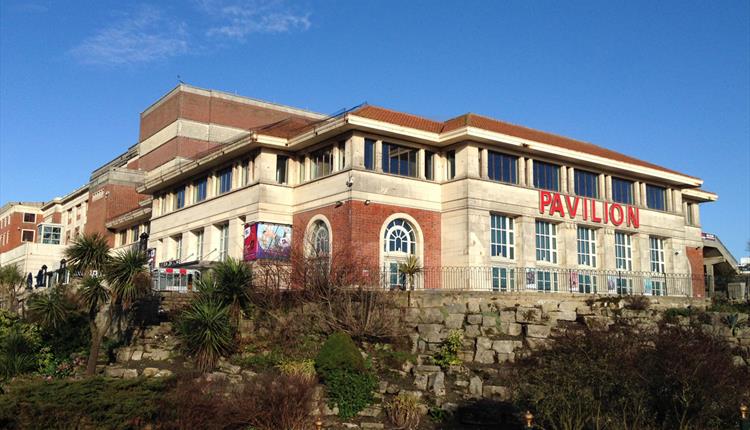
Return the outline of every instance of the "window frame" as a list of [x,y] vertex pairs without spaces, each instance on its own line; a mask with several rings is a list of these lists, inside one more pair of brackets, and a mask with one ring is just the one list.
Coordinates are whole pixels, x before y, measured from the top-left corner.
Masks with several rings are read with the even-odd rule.
[[619,271],[632,271],[632,234],[626,232],[616,231],[614,236],[615,246],[615,268]]
[[665,239],[657,236],[649,236],[650,271],[656,273],[666,273],[665,246]]
[[[310,180],[314,180],[320,178],[328,176],[334,172],[333,144],[329,144],[309,153],[308,156],[310,158],[311,164]],[[328,169],[323,169],[324,166]]]
[[[36,236],[36,232],[35,230],[27,229],[21,229],[21,242],[34,243]],[[28,232],[32,233],[31,234],[31,240],[24,240],[24,233]]]
[[589,226],[577,226],[576,232],[577,256],[577,261],[579,266],[584,266],[589,268],[593,268],[597,267],[597,251],[596,242],[597,230]]
[[494,213],[490,213],[490,257],[501,258],[511,260],[515,260],[515,222],[514,218],[503,214]]
[[[634,205],[634,188],[637,182],[627,179],[613,176],[611,177],[612,189],[612,201],[618,203],[629,205]],[[618,199],[625,190],[626,190],[627,199]],[[627,188],[623,187],[627,184]]]
[[[556,164],[538,160],[533,160],[533,182],[534,188],[547,190],[556,192],[560,192],[560,172],[561,166]],[[554,178],[554,187],[551,187],[552,183],[548,182]]]
[[207,199],[208,195],[207,193],[208,189],[208,177],[204,177],[199,179],[194,182],[194,203],[198,203],[203,201]]
[[518,184],[518,163],[519,157],[514,155],[491,150],[488,150],[487,171],[488,179],[498,182],[512,184]]
[[186,188],[183,184],[183,186],[177,188],[174,192],[175,197],[174,204],[174,210],[176,210],[184,208],[186,204]]
[[[23,223],[35,223],[36,221],[36,214],[32,213],[24,212],[23,215]],[[30,221],[28,220],[27,219],[28,216],[31,216],[31,220]]]
[[425,167],[424,165],[425,178],[426,180],[435,181],[434,168],[434,159],[436,154],[434,151],[426,150],[424,152],[424,159]]
[[447,180],[455,179],[457,173],[456,170],[456,150],[450,150],[446,152],[446,176]]
[[288,173],[289,161],[290,157],[286,155],[277,154],[276,159],[276,168],[275,173],[276,177],[276,181],[278,184],[285,185],[289,183]]
[[[558,251],[557,248],[557,224],[551,222],[546,220],[535,220],[535,254],[537,262],[543,262],[557,264]],[[539,231],[540,227],[549,227],[541,229],[547,231]],[[539,246],[547,244],[544,247]]]
[[646,184],[646,207],[650,209],[662,211],[667,211],[667,188],[661,186],[650,184]]
[[[578,196],[599,199],[599,174],[589,171],[581,169],[574,169],[574,193]],[[585,178],[588,179],[592,179],[592,183],[587,183],[581,180]],[[586,193],[593,185],[593,193]]]
[[[381,158],[382,164],[382,171],[389,174],[413,178],[418,178],[420,170],[419,167],[419,149],[412,147],[383,141]],[[401,151],[394,157],[390,155],[394,150]]]
[[376,152],[376,140],[368,138],[364,138],[364,158],[363,162],[365,170],[375,170]]

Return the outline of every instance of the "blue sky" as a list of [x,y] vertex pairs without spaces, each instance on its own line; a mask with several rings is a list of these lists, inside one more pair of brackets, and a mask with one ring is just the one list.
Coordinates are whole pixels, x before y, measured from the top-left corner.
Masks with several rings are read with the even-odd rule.
[[693,2],[581,1],[563,2],[501,1],[342,1],[304,2],[228,0],[129,2],[56,2],[3,0],[0,6],[0,200],[46,200],[66,193],[85,183],[91,171],[137,142],[139,113],[177,84],[177,76],[189,84],[331,113],[365,101],[441,120],[470,111],[588,141],[705,179],[704,188],[719,193],[720,201],[702,207],[703,230],[718,234],[736,256],[745,255],[750,233],[750,1]]

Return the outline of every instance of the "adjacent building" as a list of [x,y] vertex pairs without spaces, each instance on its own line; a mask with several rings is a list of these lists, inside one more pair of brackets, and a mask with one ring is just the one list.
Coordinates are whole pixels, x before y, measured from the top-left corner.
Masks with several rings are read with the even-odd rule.
[[403,288],[404,279],[397,266],[412,255],[424,269],[416,288],[461,288],[602,293],[635,293],[703,296],[705,287],[699,204],[716,200],[717,195],[701,189],[701,179],[587,143],[470,113],[442,122],[366,104],[333,116],[181,84],[141,113],[139,142],[93,173],[89,184],[66,198],[42,205],[45,223],[61,226],[60,237],[65,241],[84,231],[103,233],[114,247],[141,246],[147,248],[159,273],[193,274],[229,256],[252,261],[265,258],[284,259],[294,254],[353,255],[365,256],[386,287]]

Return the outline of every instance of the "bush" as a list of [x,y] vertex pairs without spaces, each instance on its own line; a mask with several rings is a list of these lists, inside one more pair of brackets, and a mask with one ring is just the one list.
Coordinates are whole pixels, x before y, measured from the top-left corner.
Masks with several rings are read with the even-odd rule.
[[514,387],[516,406],[522,410],[531,409],[539,425],[547,428],[570,429],[683,429],[728,428],[735,423],[737,402],[750,393],[750,380],[746,369],[733,366],[731,348],[721,339],[715,338],[693,326],[661,326],[659,331],[646,333],[616,323],[607,330],[593,329],[571,329],[555,340],[551,347],[517,362],[508,383]]
[[650,300],[647,296],[639,295],[631,295],[624,298],[624,307],[630,310],[643,311],[649,309],[650,305]]
[[463,361],[457,356],[462,346],[463,336],[461,330],[452,330],[446,339],[442,342],[439,350],[435,354],[433,358],[434,363],[444,369],[452,365],[460,365]]
[[230,319],[229,308],[217,299],[210,296],[202,297],[198,296],[180,315],[177,322],[177,332],[181,339],[187,352],[194,355],[198,366],[203,371],[208,371],[214,368],[219,358],[229,353],[234,347],[233,331]]
[[42,341],[39,327],[34,324],[25,323],[16,315],[9,312],[0,310],[0,381],[25,373],[34,372],[39,366],[38,355],[42,347]]
[[350,418],[373,402],[373,392],[377,384],[377,378],[370,372],[360,352],[348,334],[339,332],[330,336],[323,345],[315,361],[315,367],[323,382],[326,386],[329,399],[339,407],[339,415],[343,418]]
[[156,379],[145,380],[141,379],[128,380],[97,378],[91,378],[79,381],[56,380],[50,381],[19,381],[7,387],[7,393],[0,397],[0,428],[15,429],[38,428],[72,429],[83,428],[101,428],[114,429],[137,428],[139,423],[149,422],[156,417],[158,409],[157,400],[168,387],[167,381]]
[[417,428],[421,419],[420,403],[418,399],[412,395],[401,393],[385,404],[385,411],[392,424],[398,429],[412,430]]

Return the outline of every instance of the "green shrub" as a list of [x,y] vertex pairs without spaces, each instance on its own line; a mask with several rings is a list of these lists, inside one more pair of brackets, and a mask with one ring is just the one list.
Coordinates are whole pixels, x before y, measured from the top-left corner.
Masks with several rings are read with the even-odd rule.
[[188,353],[194,355],[199,369],[203,371],[209,371],[215,366],[219,358],[228,354],[234,347],[233,331],[228,307],[217,299],[213,297],[197,297],[179,317],[177,327],[177,332],[183,342],[184,346]]
[[277,366],[284,360],[284,356],[279,351],[274,349],[274,350],[257,353],[250,355],[235,355],[230,358],[230,363],[259,372],[271,369]]
[[371,372],[356,345],[348,334],[340,332],[330,336],[323,345],[315,361],[316,369],[326,387],[329,399],[339,407],[339,415],[343,418],[350,418],[373,402],[373,391],[377,385],[377,379]]
[[18,316],[5,311],[0,311],[0,380],[11,378],[18,375],[35,371],[39,366],[38,357],[42,344],[40,330],[37,325],[23,322]]
[[433,362],[437,365],[444,369],[452,365],[460,365],[462,362],[458,355],[458,353],[462,347],[463,337],[461,330],[452,330],[446,339],[442,343],[439,350],[435,354],[433,357]]
[[77,381],[63,380],[43,381],[19,381],[8,386],[6,394],[0,397],[0,428],[16,429],[37,428],[74,429],[83,427],[115,429],[138,428],[137,423],[147,422],[155,418],[158,410],[157,401],[168,386],[168,382],[161,379],[138,379],[128,380],[96,378]]

